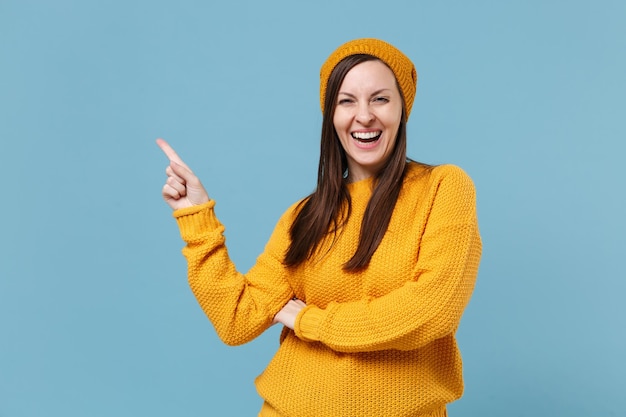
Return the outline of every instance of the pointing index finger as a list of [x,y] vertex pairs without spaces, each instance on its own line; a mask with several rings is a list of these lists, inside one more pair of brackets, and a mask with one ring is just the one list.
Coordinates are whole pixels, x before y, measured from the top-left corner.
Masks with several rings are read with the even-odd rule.
[[187,166],[178,155],[170,145],[164,140],[160,138],[156,140],[157,144],[166,155],[170,161],[172,161],[178,164],[187,168],[189,168]]

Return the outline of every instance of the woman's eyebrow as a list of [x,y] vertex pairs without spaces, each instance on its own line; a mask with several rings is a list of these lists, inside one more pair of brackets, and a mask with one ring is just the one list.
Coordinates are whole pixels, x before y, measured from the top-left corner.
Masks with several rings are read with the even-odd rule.
[[391,89],[387,88],[382,88],[384,89],[380,89],[372,93],[371,96],[374,96],[382,93],[385,92],[391,91]]
[[[385,88],[377,90],[370,95],[373,96],[386,92],[390,91],[392,90],[388,88]],[[337,94],[342,94],[351,97],[356,97],[356,96],[350,93],[341,91]]]

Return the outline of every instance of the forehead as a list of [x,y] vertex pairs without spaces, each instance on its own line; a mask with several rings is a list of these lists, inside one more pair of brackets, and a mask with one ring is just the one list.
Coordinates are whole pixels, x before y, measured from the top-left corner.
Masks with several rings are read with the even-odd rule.
[[346,75],[341,85],[340,92],[344,92],[344,90],[371,90],[388,89],[397,90],[397,86],[396,79],[391,69],[381,61],[377,60],[373,60],[360,63],[352,68]]

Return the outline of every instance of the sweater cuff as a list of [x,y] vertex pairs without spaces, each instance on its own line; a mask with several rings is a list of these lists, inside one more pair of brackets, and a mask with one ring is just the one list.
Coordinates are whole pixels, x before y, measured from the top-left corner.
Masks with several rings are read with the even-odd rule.
[[323,321],[326,313],[325,311],[314,306],[308,306],[302,309],[296,318],[294,329],[297,337],[307,342],[320,341],[320,326]]
[[213,231],[221,226],[221,224],[215,215],[214,211],[215,201],[211,200],[206,203],[186,208],[175,210],[172,215],[177,221],[180,231],[182,239],[187,242],[190,242],[203,237],[208,232]]

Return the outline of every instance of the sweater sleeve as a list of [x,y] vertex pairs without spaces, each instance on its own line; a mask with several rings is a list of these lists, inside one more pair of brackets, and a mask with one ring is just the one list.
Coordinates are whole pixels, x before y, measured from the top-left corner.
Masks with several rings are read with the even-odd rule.
[[213,209],[216,202],[212,200],[205,204],[175,211],[173,214],[177,221],[182,239],[187,243],[182,251],[188,262],[188,278],[191,289],[201,307],[212,323],[222,341],[229,345],[238,345],[251,341],[271,325],[275,315],[292,296],[292,291],[286,277],[286,271],[281,262],[288,243],[288,225],[284,215],[278,223],[263,253],[259,256],[255,265],[245,274],[239,273],[229,257],[225,244],[224,227],[216,217]]
[[310,305],[301,311],[296,319],[295,332],[298,337],[309,342],[318,341],[339,352],[361,352],[391,349],[404,350],[417,349],[435,340],[455,332],[474,288],[481,252],[481,242],[478,229],[474,187],[472,181],[460,168],[449,166],[437,180],[435,194],[430,203],[430,211],[421,242],[413,280],[386,295],[373,299],[342,303],[331,303],[323,309]]

